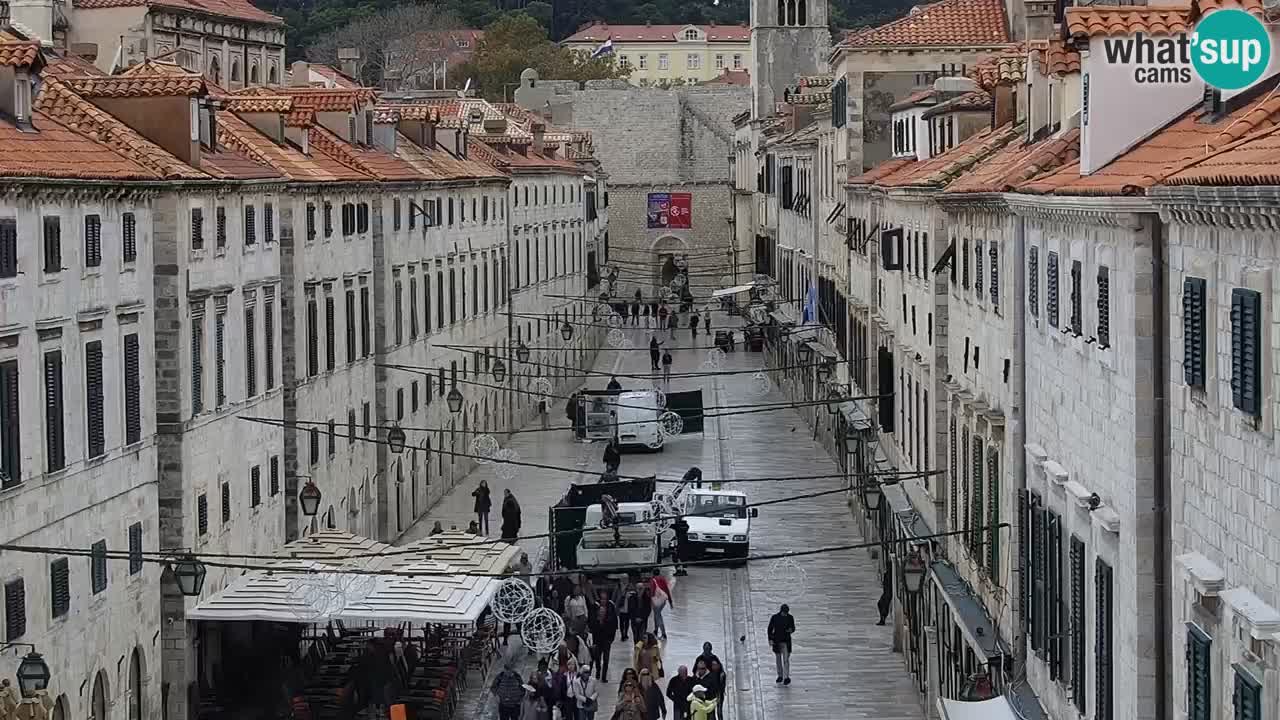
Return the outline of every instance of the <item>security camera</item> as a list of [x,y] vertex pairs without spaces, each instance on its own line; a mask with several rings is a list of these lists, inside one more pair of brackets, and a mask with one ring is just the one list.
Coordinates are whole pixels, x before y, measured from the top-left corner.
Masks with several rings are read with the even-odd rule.
[[1096,493],[1092,493],[1088,499],[1089,509],[1090,511],[1094,511],[1100,507],[1102,503],[1100,496]]

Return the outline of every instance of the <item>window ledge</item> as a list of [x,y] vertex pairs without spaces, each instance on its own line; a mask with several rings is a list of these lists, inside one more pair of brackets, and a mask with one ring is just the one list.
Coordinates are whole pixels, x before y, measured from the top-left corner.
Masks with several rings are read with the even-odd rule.
[[1221,593],[1221,597],[1237,616],[1247,625],[1250,635],[1253,639],[1266,641],[1270,640],[1272,635],[1280,631],[1280,612],[1266,603],[1246,587],[1236,587]]
[[1191,552],[1176,557],[1175,562],[1181,566],[1191,580],[1199,593],[1206,596],[1216,596],[1225,589],[1225,572],[1205,556],[1197,552]]

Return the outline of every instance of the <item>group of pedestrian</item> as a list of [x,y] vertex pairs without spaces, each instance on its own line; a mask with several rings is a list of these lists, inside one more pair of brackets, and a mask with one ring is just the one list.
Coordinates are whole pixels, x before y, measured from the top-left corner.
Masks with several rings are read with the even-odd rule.
[[651,371],[658,372],[660,364],[664,376],[664,380],[669,382],[670,378],[670,369],[673,362],[673,358],[669,349],[663,349],[662,344],[655,335],[651,337],[649,345],[649,352],[651,363]]
[[[504,541],[509,542],[518,539],[522,521],[522,508],[510,489],[504,489],[504,493],[501,511],[502,521],[500,538]],[[477,489],[472,492],[474,499],[473,509],[478,519],[469,525],[469,533],[487,536],[490,532],[489,518],[492,505],[491,493],[486,480],[481,480]]]

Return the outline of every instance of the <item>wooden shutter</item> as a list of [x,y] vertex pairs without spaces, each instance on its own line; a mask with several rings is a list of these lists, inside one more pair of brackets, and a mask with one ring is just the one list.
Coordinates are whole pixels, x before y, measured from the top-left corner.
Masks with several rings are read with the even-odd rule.
[[1188,386],[1204,389],[1206,381],[1206,282],[1203,278],[1189,277],[1184,280],[1182,297],[1184,357],[1183,361],[1184,381]]
[[48,274],[62,271],[61,244],[61,225],[59,216],[44,216],[43,222],[44,269]]
[[107,549],[105,540],[101,540],[94,543],[91,547],[90,565],[91,585],[91,592],[96,595],[106,590],[108,582],[106,553]]
[[246,397],[251,398],[257,394],[256,349],[256,329],[255,310],[252,305],[244,309],[245,335],[245,363]]
[[274,496],[280,492],[279,473],[279,456],[272,456],[269,461],[269,495]]
[[313,241],[316,236],[316,207],[314,203],[307,203],[305,211],[305,232],[307,241]]
[[129,528],[128,534],[129,548],[129,574],[134,575],[141,571],[144,563],[143,558],[143,527],[142,523],[134,523]]
[[264,331],[263,335],[264,351],[264,366],[265,386],[268,391],[275,387],[275,346],[274,307],[275,301],[274,290],[269,288],[264,298]]
[[307,334],[307,372],[308,376],[318,375],[319,369],[318,309],[315,298],[310,296],[307,300],[306,330]]
[[1086,663],[1085,634],[1086,591],[1085,582],[1085,544],[1079,537],[1073,535],[1070,539],[1070,610],[1071,700],[1080,714],[1084,716],[1086,709],[1086,682],[1087,678]]
[[1042,506],[1040,497],[1033,492],[1030,497],[1031,507],[1031,555],[1033,568],[1031,600],[1032,628],[1032,648],[1041,659],[1045,648],[1046,590],[1045,585],[1047,576],[1045,530],[1046,532],[1046,512]]
[[1048,613],[1049,657],[1050,678],[1054,680],[1063,680],[1064,614],[1064,609],[1062,586],[1062,518],[1052,511],[1048,511],[1047,536],[1047,550],[1046,609]]
[[67,558],[60,558],[51,562],[50,567],[50,585],[51,617],[56,618],[66,615],[70,607],[69,562]]
[[1263,713],[1261,705],[1261,685],[1243,668],[1236,665],[1234,676],[1233,703],[1235,720],[1263,720]]
[[17,232],[16,219],[6,218],[0,220],[0,278],[9,278],[16,277],[18,273],[17,244]]
[[256,244],[256,206],[249,204],[243,208],[244,243],[247,247]]
[[198,534],[202,536],[208,534],[208,503],[207,494],[203,493],[198,496],[197,503]]
[[136,217],[134,213],[130,212],[122,213],[122,260],[127,263],[136,261],[137,256]]
[[1100,348],[1108,348],[1110,344],[1110,306],[1109,283],[1109,268],[1105,266],[1100,266],[1097,275],[1097,309],[1098,313],[1097,330],[1098,344]]
[[[401,201],[398,197],[393,199],[392,211],[393,227],[393,231],[400,231],[402,222],[401,211]],[[413,212],[412,213],[413,204],[411,200],[409,217],[412,218]]]
[[983,262],[983,244],[980,239],[975,239],[973,248],[974,254],[974,280],[973,287],[976,296],[979,301],[983,298],[984,267]]
[[369,204],[365,202],[357,204],[356,211],[356,228],[358,233],[364,233],[369,231]]
[[1018,536],[1019,612],[1023,634],[1029,636],[1031,629],[1031,618],[1029,612],[1030,606],[1029,599],[1031,583],[1029,575],[1031,571],[1029,554],[1030,544],[1030,514],[1029,491],[1021,488],[1018,492]]
[[968,537],[971,558],[981,570],[984,565],[984,556],[982,544],[985,506],[984,501],[984,490],[983,455],[985,451],[985,441],[983,437],[975,435],[972,440],[971,451],[972,473],[971,477],[970,516],[970,526],[971,532]]
[[215,224],[216,228],[215,232],[216,246],[218,249],[225,248],[227,241],[226,210],[224,206],[218,206],[215,210]]
[[1114,716],[1113,698],[1112,597],[1112,586],[1113,572],[1111,567],[1099,557],[1096,562],[1095,579],[1095,620],[1096,626],[1095,649],[1095,720],[1112,720]]
[[0,487],[6,488],[11,487],[21,482],[20,415],[19,372],[17,360],[0,363]]
[[1000,563],[1000,545],[1001,533],[999,528],[1000,520],[1000,470],[998,449],[994,446],[987,448],[987,477],[988,481],[987,496],[987,522],[988,528],[985,534],[987,541],[987,565],[990,577],[998,586],[1001,580]]
[[203,212],[202,208],[197,207],[190,210],[191,238],[191,248],[194,250],[202,250],[204,245],[203,226]]
[[360,314],[361,336],[361,353],[363,357],[368,357],[371,352],[369,319],[370,317],[370,309],[369,304],[370,292],[367,286],[360,287]]
[[356,313],[355,290],[349,287],[345,291],[345,318],[346,362],[353,362],[357,359],[356,340]]
[[[332,458],[336,452],[336,424],[334,420],[329,420],[327,426],[327,454]],[[404,390],[398,390],[398,393],[402,393]]]
[[215,316],[215,407],[222,407],[226,402],[225,371],[225,312],[218,311]]
[[26,628],[25,584],[23,579],[19,578],[6,583],[4,587],[5,631],[4,641],[9,642],[14,642],[18,640],[25,634]]
[[1059,262],[1057,253],[1052,251],[1048,253],[1046,273],[1046,315],[1050,326],[1055,328],[1059,327]]
[[274,211],[272,203],[264,203],[263,210],[263,220],[264,242],[269,244],[274,242]]
[[193,415],[199,414],[203,409],[203,318],[203,314],[192,314],[191,352],[192,364],[191,386]]
[[324,237],[329,238],[333,232],[332,211],[333,207],[331,202],[325,201],[323,207],[324,212],[323,219],[323,223]]
[[140,361],[140,349],[138,334],[129,334],[124,337],[124,378],[125,444],[129,445],[141,441],[142,429],[142,419]]
[[87,433],[88,457],[93,458],[105,454],[103,370],[103,358],[101,341],[93,341],[85,345],[86,426]]
[[1231,320],[1232,332],[1231,337],[1232,367],[1231,384],[1233,395],[1233,405],[1253,417],[1261,415],[1261,305],[1261,294],[1256,291],[1236,287],[1232,292]]
[[319,432],[318,428],[311,427],[308,432],[309,438],[309,447],[310,465],[316,465],[319,461],[320,453]]
[[251,507],[257,507],[261,502],[261,470],[260,466],[256,465],[251,467],[250,478],[250,491]]
[[1027,281],[1028,303],[1030,314],[1034,317],[1039,315],[1038,250],[1038,246],[1030,246],[1028,249],[1028,272]]
[[880,396],[877,400],[878,410],[878,419],[882,432],[891,433],[895,431],[894,405],[895,401],[894,360],[892,351],[882,345],[878,352],[878,368],[879,372],[878,385],[878,392]]
[[229,482],[223,482],[220,489],[221,509],[221,521],[224,525],[230,522],[231,515],[231,499],[230,486]]
[[997,243],[991,242],[989,246],[989,255],[991,267],[990,298],[994,308],[998,308],[999,302],[999,252]]
[[1071,293],[1070,297],[1071,307],[1071,315],[1070,320],[1071,330],[1077,337],[1082,335],[1083,331],[1082,273],[1082,265],[1080,261],[1073,261],[1071,269]]
[[86,267],[100,267],[102,258],[101,229],[101,220],[99,215],[91,214],[84,217],[84,258]]
[[336,366],[336,322],[335,301],[333,295],[326,291],[324,302],[325,308],[325,320],[326,342],[325,353],[327,370],[333,370]]
[[54,472],[65,467],[64,400],[62,355],[60,350],[46,351],[43,360],[45,403],[45,428],[46,460],[48,472]]
[[1212,685],[1211,638],[1194,625],[1188,625],[1186,641],[1187,693],[1187,720],[1212,720]]

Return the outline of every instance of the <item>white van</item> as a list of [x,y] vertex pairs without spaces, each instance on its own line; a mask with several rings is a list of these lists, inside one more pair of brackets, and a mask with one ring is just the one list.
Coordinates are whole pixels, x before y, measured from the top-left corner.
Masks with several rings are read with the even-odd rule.
[[690,527],[687,536],[686,558],[694,560],[724,558],[744,559],[748,557],[750,546],[750,519],[758,516],[758,508],[747,508],[747,496],[741,491],[700,489],[690,488],[684,494],[684,518]]
[[616,396],[615,417],[618,443],[621,448],[649,449],[659,451],[663,449],[664,437],[660,430],[659,419],[664,409],[658,405],[656,391],[650,390],[624,391]]

